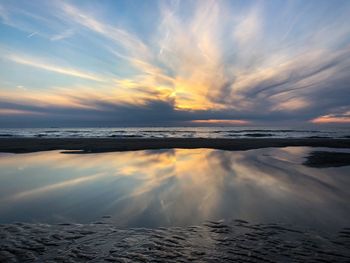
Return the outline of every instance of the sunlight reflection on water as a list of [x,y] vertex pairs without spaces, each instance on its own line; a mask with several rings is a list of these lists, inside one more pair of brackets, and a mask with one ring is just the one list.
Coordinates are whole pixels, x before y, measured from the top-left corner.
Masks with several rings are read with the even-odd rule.
[[350,221],[349,166],[323,169],[310,168],[302,165],[303,159],[313,149],[308,147],[289,147],[285,148],[271,148],[236,152],[202,149],[180,149],[88,154],[63,154],[58,151],[42,152],[26,154],[0,154],[0,222],[4,223],[17,221],[36,222],[89,222],[100,219],[103,215],[111,215],[111,220],[121,226],[142,226],[146,227],[191,225],[201,223],[205,220],[213,220],[239,218],[254,222],[282,222],[324,228],[328,228],[345,226]]

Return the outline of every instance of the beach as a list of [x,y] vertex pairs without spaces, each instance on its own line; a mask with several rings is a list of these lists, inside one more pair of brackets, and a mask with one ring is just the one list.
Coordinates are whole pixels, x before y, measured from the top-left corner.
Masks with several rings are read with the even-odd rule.
[[257,139],[145,138],[107,139],[100,138],[1,138],[0,143],[0,166],[4,168],[0,183],[0,262],[290,262],[350,262],[350,235],[348,195],[350,155],[350,139],[309,138],[295,139],[261,138]]
[[[241,139],[211,138],[125,138],[121,139],[99,138],[0,138],[0,152],[13,153],[28,153],[42,151],[60,150],[64,153],[72,153],[77,154],[82,153],[92,153],[115,152],[146,150],[175,149],[198,149],[202,148],[231,151],[236,151],[256,149],[272,147],[285,147],[298,146],[340,148],[350,148],[350,139],[318,138],[281,138]],[[309,156],[309,160],[305,164],[310,166],[319,167],[327,167],[347,165],[350,164],[350,155],[347,153],[340,154],[331,152],[324,154],[318,152]]]
[[119,229],[105,221],[88,224],[64,224],[58,225],[36,224],[24,224],[0,225],[1,234],[0,247],[0,262],[350,262],[350,228],[343,229],[333,236],[324,236],[314,232],[292,226],[280,224],[252,224],[243,220],[232,220],[231,222],[209,221],[197,226],[148,229],[144,228],[132,229]]
[[315,147],[346,148],[350,148],[350,139],[314,138],[288,139],[290,138],[282,139],[274,138],[268,139],[264,138],[254,139],[243,139],[201,138],[125,138],[121,139],[97,138],[0,138],[0,152],[19,153],[25,153],[41,151],[56,150],[63,150],[85,153],[111,152],[143,150],[158,149],[171,149],[175,148],[188,149],[194,149],[203,148],[234,151],[237,150],[245,150],[272,147],[304,146]]

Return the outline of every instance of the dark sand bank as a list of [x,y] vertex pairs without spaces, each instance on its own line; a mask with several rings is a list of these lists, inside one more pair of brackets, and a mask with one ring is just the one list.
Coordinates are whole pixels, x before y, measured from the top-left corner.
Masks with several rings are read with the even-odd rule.
[[225,150],[245,150],[272,147],[302,146],[319,147],[344,148],[350,148],[350,139],[309,138],[297,139],[278,139],[274,138],[266,139],[221,139],[199,138],[149,138],[145,139],[139,138],[117,139],[93,138],[59,138],[55,139],[51,138],[0,138],[0,152],[19,153],[25,153],[41,151],[56,150],[67,150],[85,153],[141,150],[156,149],[162,149],[181,148],[186,149],[207,148]]
[[307,158],[307,160],[303,163],[306,165],[312,167],[319,168],[338,167],[350,165],[350,153],[337,152],[319,151],[313,151]]
[[350,262],[350,228],[344,228],[333,234],[321,235],[309,230],[278,224],[251,224],[242,220],[235,220],[227,223],[219,222],[208,222],[199,226],[160,228],[153,229],[139,228],[120,229],[111,224],[102,222],[91,224],[64,224],[58,225],[36,224],[22,224],[0,225],[0,261],[4,263],[9,262]]

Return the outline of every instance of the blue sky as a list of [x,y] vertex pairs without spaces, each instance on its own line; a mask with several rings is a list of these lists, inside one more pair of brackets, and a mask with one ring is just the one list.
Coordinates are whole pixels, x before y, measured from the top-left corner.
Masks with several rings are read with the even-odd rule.
[[38,1],[20,1],[0,0],[0,127],[21,126],[77,126],[192,125],[219,124],[244,125],[271,124],[275,125],[306,124],[350,124],[350,1],[181,1]]

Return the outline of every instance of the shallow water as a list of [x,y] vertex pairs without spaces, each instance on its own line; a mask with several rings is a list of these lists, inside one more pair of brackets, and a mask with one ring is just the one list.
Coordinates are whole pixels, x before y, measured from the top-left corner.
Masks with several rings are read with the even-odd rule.
[[[181,149],[85,154],[65,154],[55,151],[24,154],[0,154],[0,223],[8,223],[17,221],[54,223],[65,222],[86,223],[100,220],[103,215],[110,215],[112,222],[122,227],[186,226],[199,224],[206,220],[216,220],[237,218],[246,220],[253,223],[276,222],[295,224],[327,231],[349,226],[350,218],[350,194],[348,190],[350,185],[350,166],[320,169],[307,167],[302,164],[309,152],[316,149],[308,147],[287,147],[260,149],[245,151],[225,151],[205,149]],[[324,148],[317,148],[317,150],[331,150]]]

